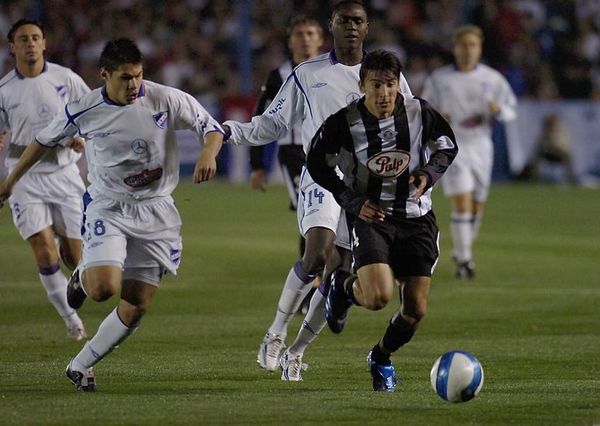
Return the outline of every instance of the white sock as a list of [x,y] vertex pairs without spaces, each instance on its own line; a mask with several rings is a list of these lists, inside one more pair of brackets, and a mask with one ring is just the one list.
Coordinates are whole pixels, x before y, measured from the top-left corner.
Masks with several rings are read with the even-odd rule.
[[483,213],[477,213],[472,216],[472,240],[473,242],[477,239],[481,225],[483,216]]
[[57,263],[54,265],[39,267],[39,274],[40,280],[47,294],[48,299],[55,308],[59,314],[65,321],[68,325],[70,318],[77,315],[75,310],[68,305],[66,295],[67,279],[61,270],[59,264]]
[[309,309],[294,343],[288,349],[292,355],[303,354],[307,346],[315,340],[326,324],[325,310],[326,298],[318,289],[314,293],[311,299]]
[[451,215],[451,231],[453,242],[453,254],[458,262],[470,261],[472,257],[472,237],[473,233],[472,216],[470,213],[453,213]]
[[117,313],[116,307],[104,320],[99,327],[97,332],[92,339],[88,341],[72,361],[73,370],[84,371],[93,366],[114,349],[132,333],[138,328],[136,327],[128,327],[122,322]]
[[287,334],[287,328],[294,315],[298,309],[301,303],[311,289],[311,284],[315,277],[314,275],[310,275],[304,270],[299,260],[289,272],[279,300],[275,318],[268,330],[270,334],[275,334],[279,335],[284,339]]

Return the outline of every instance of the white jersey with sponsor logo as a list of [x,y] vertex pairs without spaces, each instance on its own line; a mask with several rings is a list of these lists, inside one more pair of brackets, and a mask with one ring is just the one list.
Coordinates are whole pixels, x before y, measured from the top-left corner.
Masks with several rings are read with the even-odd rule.
[[[249,124],[232,121],[225,122],[231,129],[231,142],[244,145],[263,145],[284,137],[296,123],[302,122],[302,141],[305,153],[307,152],[312,138],[322,123],[331,115],[360,97],[359,80],[360,64],[350,66],[339,63],[332,51],[299,64],[289,76],[271,103],[262,115],[254,116]],[[401,92],[412,98],[410,89],[403,75],[401,75]]]
[[179,162],[175,131],[179,129],[188,129],[194,131],[200,140],[211,131],[223,132],[220,126],[192,96],[177,89],[144,80],[135,103],[128,105],[117,105],[108,98],[105,87],[97,88],[76,102],[70,104],[37,137],[38,142],[47,146],[65,145],[77,133],[86,139],[86,157],[88,162],[90,186],[88,190],[93,199],[104,198],[127,202],[135,202],[170,195],[178,183],[179,175]]
[[[474,70],[467,72],[461,72],[453,65],[447,65],[433,72],[425,84],[422,97],[428,101],[442,114],[448,118],[458,142],[464,148],[472,144],[487,142],[491,144],[492,124],[494,119],[502,121],[510,121],[516,118],[516,110],[517,100],[508,82],[499,72],[484,64],[478,64]],[[495,101],[501,109],[499,116],[493,117],[488,106],[489,101]]]
[[[42,73],[36,77],[30,78],[21,75],[16,69],[11,71],[0,80],[0,131],[5,130],[9,131],[9,136],[5,164],[8,169],[12,170],[25,149],[34,139],[37,134],[50,123],[57,114],[64,112],[65,105],[69,102],[75,101],[90,91],[88,87],[80,77],[69,69],[53,63],[46,62]],[[75,163],[81,156],[68,148],[61,148],[39,161],[29,172],[50,173]]]

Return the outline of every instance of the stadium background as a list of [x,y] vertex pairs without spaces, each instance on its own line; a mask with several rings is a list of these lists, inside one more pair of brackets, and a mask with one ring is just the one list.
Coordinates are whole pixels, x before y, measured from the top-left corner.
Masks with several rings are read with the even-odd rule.
[[[519,119],[506,127],[495,126],[495,181],[529,176],[526,169],[536,155],[545,117],[553,113],[562,121],[570,147],[575,183],[595,187],[600,179],[600,144],[595,140],[600,131],[600,108],[596,102],[600,97],[600,0],[522,0],[518,1],[448,0],[366,0],[371,17],[367,48],[381,47],[396,52],[405,66],[405,75],[414,93],[418,95],[429,72],[451,60],[451,34],[456,27],[465,23],[479,24],[485,32],[484,60],[504,74],[520,99]],[[93,88],[101,84],[96,61],[105,41],[120,35],[137,40],[146,58],[146,78],[181,88],[195,96],[218,119],[248,120],[261,85],[268,73],[286,58],[286,26],[292,16],[302,13],[314,16],[326,27],[333,1],[241,0],[230,2],[203,0],[162,1],[118,0],[99,2],[80,0],[5,0],[0,3],[0,33],[5,35],[13,22],[23,16],[37,17],[45,24],[48,41],[47,59],[72,68]],[[219,161],[220,173],[237,182],[246,180],[248,173],[247,148],[225,147]],[[181,134],[182,173],[190,173],[199,147],[189,135]],[[13,67],[5,37],[0,37],[0,66],[3,74]],[[564,172],[549,170],[546,176],[549,180],[564,181]],[[331,47],[331,39],[326,35],[325,51]],[[278,169],[273,167],[273,180],[278,180]],[[272,159],[274,150],[270,148],[265,155]]]

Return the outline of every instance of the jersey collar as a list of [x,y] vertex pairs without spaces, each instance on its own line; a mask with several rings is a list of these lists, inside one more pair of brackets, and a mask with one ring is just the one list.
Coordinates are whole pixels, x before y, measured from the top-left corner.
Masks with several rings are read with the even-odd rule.
[[[17,77],[22,80],[23,79],[27,78],[27,77],[21,74],[18,70],[16,66],[15,66],[14,70]],[[48,70],[48,66],[46,61],[44,61],[44,64],[41,73],[43,73],[47,71]]]
[[[329,53],[329,59],[331,64],[334,65],[338,63],[339,63],[335,54],[335,49],[331,49]],[[363,49],[363,59],[367,52],[367,51]]]

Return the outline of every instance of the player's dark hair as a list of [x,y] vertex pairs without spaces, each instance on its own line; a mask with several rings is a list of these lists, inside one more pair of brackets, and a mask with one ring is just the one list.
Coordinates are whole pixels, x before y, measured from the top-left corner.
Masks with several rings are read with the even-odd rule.
[[332,10],[331,16],[333,17],[335,15],[343,8],[350,5],[356,5],[362,8],[368,16],[368,12],[366,7],[363,1],[359,0],[341,0],[341,1],[335,4]]
[[14,43],[14,38],[15,34],[19,28],[25,25],[34,25],[38,27],[41,31],[44,38],[45,38],[45,34],[43,25],[38,21],[33,19],[23,18],[13,24],[8,33],[7,38],[10,43]]
[[381,49],[377,49],[366,54],[362,61],[359,73],[361,85],[363,84],[369,71],[380,71],[389,72],[399,78],[402,70],[402,64],[396,55],[391,52]]
[[141,64],[143,60],[142,54],[135,42],[127,38],[119,38],[106,43],[100,56],[99,63],[99,67],[104,69],[109,72],[116,71],[122,64]]
[[290,20],[287,31],[287,36],[290,37],[295,27],[300,25],[315,26],[321,37],[323,37],[323,29],[319,22],[315,19],[309,16],[305,15],[297,15]]

